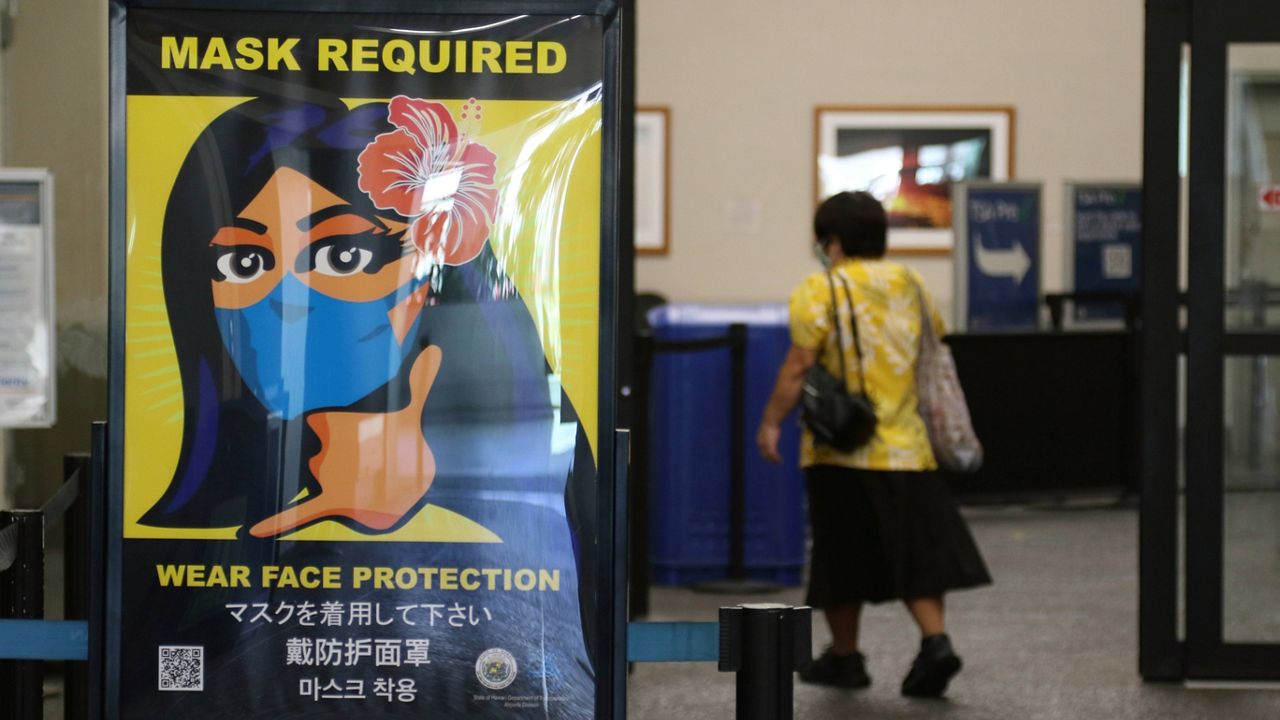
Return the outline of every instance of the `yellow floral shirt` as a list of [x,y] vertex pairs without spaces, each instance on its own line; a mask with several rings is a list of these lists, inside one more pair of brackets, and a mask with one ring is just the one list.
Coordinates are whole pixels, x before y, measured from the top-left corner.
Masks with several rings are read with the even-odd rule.
[[[843,337],[847,387],[854,390],[864,387],[853,345],[845,287],[839,280],[843,276],[851,292],[858,323],[862,367],[865,371],[865,391],[875,406],[878,423],[875,435],[865,446],[847,454],[816,443],[806,428],[801,443],[801,466],[828,465],[877,470],[917,471],[937,469],[924,424],[918,412],[915,373],[921,327],[920,298],[916,289],[924,286],[917,272],[891,261],[859,259],[844,259],[833,268],[835,296]],[[818,351],[818,361],[834,375],[839,376],[840,368],[836,348],[836,334],[832,327],[832,296],[826,272],[816,272],[805,279],[792,293],[789,306],[791,339],[795,346]],[[924,297],[939,337],[946,331],[926,290]]]

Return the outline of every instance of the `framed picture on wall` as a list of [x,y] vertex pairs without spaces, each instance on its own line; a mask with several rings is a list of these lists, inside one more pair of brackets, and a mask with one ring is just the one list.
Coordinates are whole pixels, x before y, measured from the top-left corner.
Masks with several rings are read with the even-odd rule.
[[815,150],[814,183],[817,202],[841,191],[868,191],[884,203],[889,219],[889,252],[901,254],[948,254],[954,245],[951,223],[951,183],[974,180],[1008,180],[1014,177],[1014,136],[1015,114],[1013,107],[981,106],[819,106],[815,112]]
[[663,106],[639,106],[636,112],[635,135],[635,215],[634,240],[636,253],[640,255],[663,255],[669,251],[670,110]]

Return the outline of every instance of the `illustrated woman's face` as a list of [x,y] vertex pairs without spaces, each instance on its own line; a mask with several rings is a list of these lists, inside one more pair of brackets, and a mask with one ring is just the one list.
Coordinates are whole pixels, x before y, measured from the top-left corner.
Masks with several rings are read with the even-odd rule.
[[410,348],[408,341],[425,299],[425,281],[414,276],[414,264],[401,239],[405,225],[390,219],[360,215],[343,199],[294,169],[280,168],[228,226],[219,228],[209,242],[212,301],[224,344],[244,381],[266,408],[288,419],[315,409],[343,407],[361,399],[397,375]]
[[240,212],[233,226],[221,228],[210,241],[213,250],[212,285],[214,306],[225,309],[242,309],[263,300],[287,275],[294,275],[303,284],[333,298],[362,303],[384,297],[410,280],[411,266],[399,237],[405,226],[383,218],[367,218],[355,213],[347,202],[289,167],[278,171],[251,202]]

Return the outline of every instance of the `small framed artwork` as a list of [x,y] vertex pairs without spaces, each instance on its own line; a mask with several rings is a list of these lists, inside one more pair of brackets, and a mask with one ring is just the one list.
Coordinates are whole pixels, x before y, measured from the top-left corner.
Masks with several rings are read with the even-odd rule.
[[951,200],[951,183],[979,180],[1008,180],[1014,176],[1014,137],[1015,113],[1012,107],[982,106],[892,107],[870,106],[819,106],[815,112],[815,194],[818,201],[842,191],[868,191],[884,203],[889,219],[889,252],[900,254],[948,254],[954,246]]
[[670,137],[670,110],[663,106],[639,106],[636,111],[635,134],[635,212],[634,242],[637,255],[665,255],[669,249]]

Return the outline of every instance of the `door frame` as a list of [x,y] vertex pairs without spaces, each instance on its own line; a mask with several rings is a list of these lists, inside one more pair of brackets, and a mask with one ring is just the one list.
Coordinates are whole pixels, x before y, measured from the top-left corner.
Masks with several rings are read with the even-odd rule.
[[1140,454],[1139,587],[1139,672],[1145,680],[1179,680],[1185,676],[1184,648],[1178,630],[1179,551],[1178,366],[1182,341],[1179,328],[1179,149],[1182,46],[1190,41],[1190,0],[1147,0],[1144,57],[1143,210],[1142,295],[1138,344],[1140,363],[1139,397],[1142,425]]
[[[1225,325],[1225,238],[1228,74],[1227,51],[1229,43],[1280,42],[1280,5],[1262,0],[1149,0],[1147,9],[1144,153],[1144,276],[1142,328],[1143,493],[1140,532],[1140,672],[1145,679],[1280,680],[1280,643],[1226,643],[1223,636],[1224,494],[1224,366],[1226,358],[1280,354],[1280,333],[1228,331]],[[1187,312],[1185,335],[1179,331],[1178,266],[1178,154],[1180,70],[1184,43],[1191,47],[1189,135]],[[1179,353],[1187,355],[1185,436],[1196,440],[1185,444],[1186,496],[1185,509],[1185,642],[1178,640],[1178,470],[1177,369]]]

